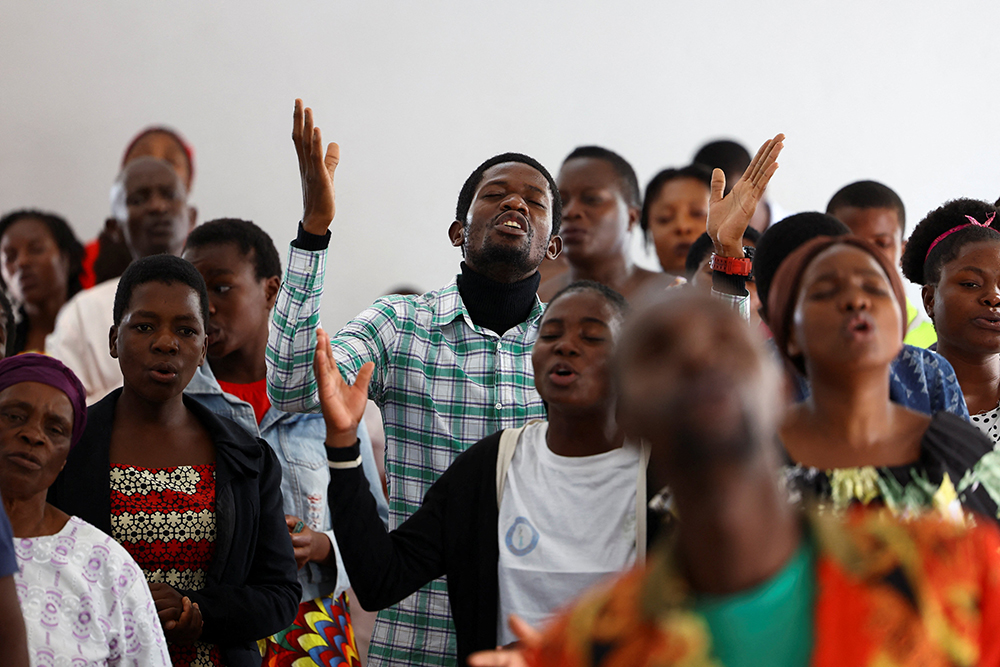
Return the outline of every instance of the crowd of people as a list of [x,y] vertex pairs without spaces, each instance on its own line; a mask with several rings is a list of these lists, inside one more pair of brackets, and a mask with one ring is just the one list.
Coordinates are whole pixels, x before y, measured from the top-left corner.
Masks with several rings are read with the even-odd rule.
[[[643,189],[629,162],[605,146],[573,149],[554,176],[533,157],[511,151],[485,159],[461,186],[448,237],[462,255],[454,280],[435,290],[384,295],[335,334],[322,330],[320,307],[336,209],[334,182],[340,147],[324,142],[312,110],[295,100],[293,134],[304,207],[283,266],[276,242],[253,222],[234,217],[201,222],[189,200],[195,173],[194,150],[178,132],[161,126],[145,129],[125,148],[104,229],[86,245],[56,212],[17,209],[0,217],[0,644],[6,665],[341,666],[345,665],[618,666],[709,665],[1000,665],[1000,204],[959,197],[926,214],[907,236],[904,203],[890,187],[874,181],[847,183],[820,210],[787,215],[766,195],[785,141],[779,133],[752,155],[735,141],[711,141],[687,165],[660,170]],[[640,267],[630,253],[632,234],[641,234],[660,264],[658,272]],[[359,606],[378,613],[370,632],[355,626]],[[907,300],[903,278],[920,287],[921,303]]]

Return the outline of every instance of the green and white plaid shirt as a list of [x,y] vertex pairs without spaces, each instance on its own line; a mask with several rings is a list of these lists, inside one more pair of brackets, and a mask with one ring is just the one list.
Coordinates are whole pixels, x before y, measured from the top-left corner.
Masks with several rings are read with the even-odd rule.
[[[332,340],[334,355],[345,380],[352,384],[361,365],[372,360],[376,365],[368,396],[382,409],[386,436],[386,472],[389,482],[390,528],[395,528],[418,509],[428,488],[463,450],[495,431],[521,426],[530,419],[546,417],[543,404],[534,386],[530,356],[543,306],[537,301],[527,321],[499,336],[472,323],[454,280],[444,288],[419,296],[384,296],[348,324]],[[280,410],[306,412],[320,410],[312,365],[325,271],[326,251],[307,251],[292,246],[284,281],[274,311],[267,352],[267,382],[272,404]],[[455,665],[455,640],[444,580],[438,580],[378,616],[371,644],[369,665]]]

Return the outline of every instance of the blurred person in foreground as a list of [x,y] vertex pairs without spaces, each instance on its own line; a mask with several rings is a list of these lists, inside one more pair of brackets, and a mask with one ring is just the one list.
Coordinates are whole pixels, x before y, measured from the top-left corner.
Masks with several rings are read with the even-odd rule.
[[983,665],[1000,663],[1000,638],[994,630],[1000,620],[1000,536],[993,525],[961,526],[929,517],[899,525],[884,513],[857,508],[841,520],[790,505],[778,480],[779,452],[774,439],[782,417],[781,373],[756,336],[729,307],[685,289],[662,296],[633,314],[621,339],[616,368],[622,422],[627,431],[651,445],[650,480],[671,487],[680,521],[673,539],[653,550],[647,565],[590,592],[539,635],[513,619],[523,639],[520,651],[492,651],[472,656],[470,665],[540,665],[557,666],[728,665]]

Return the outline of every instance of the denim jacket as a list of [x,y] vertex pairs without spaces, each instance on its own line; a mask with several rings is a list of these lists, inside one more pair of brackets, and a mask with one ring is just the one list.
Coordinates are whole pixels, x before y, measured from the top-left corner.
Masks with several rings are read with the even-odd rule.
[[[328,535],[335,553],[337,570],[314,563],[308,563],[298,571],[298,580],[302,587],[302,602],[333,593],[337,596],[348,588],[350,584],[332,528],[327,493],[330,476],[324,444],[326,433],[322,415],[283,412],[271,406],[258,427],[252,405],[223,391],[206,361],[185,389],[186,394],[198,400],[215,413],[232,419],[253,435],[258,435],[271,446],[281,466],[281,487],[284,513],[300,517],[311,529]],[[388,508],[377,469],[368,432],[362,420],[358,430],[363,470],[373,496],[376,500],[380,517],[385,524],[388,520]]]

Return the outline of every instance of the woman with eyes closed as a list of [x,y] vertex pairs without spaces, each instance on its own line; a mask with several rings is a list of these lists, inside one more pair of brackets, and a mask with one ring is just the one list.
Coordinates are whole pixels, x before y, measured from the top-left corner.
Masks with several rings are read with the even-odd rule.
[[648,242],[652,241],[663,272],[684,277],[686,258],[689,250],[697,238],[706,231],[713,174],[705,166],[694,164],[679,169],[669,168],[656,174],[646,188],[640,220],[640,224]]
[[790,462],[785,474],[792,490],[840,510],[857,502],[885,504],[893,513],[905,515],[932,509],[959,521],[967,511],[997,519],[998,459],[989,441],[966,420],[943,411],[929,417],[889,401],[889,365],[901,349],[906,320],[906,303],[900,279],[876,247],[857,237],[819,237],[803,245],[782,262],[774,278],[769,296],[769,311],[776,346],[791,366],[809,380],[813,392],[805,402],[792,406],[779,433]]
[[1000,443],[1000,230],[995,207],[985,202],[968,199],[959,199],[947,203],[927,215],[916,227],[907,243],[901,262],[904,275],[911,281],[922,286],[923,305],[935,328],[938,338],[936,349],[953,367],[974,425],[990,438],[995,447]]
[[318,335],[315,367],[327,432],[327,452],[331,469],[329,496],[335,534],[357,598],[365,609],[385,609],[440,575],[446,575],[457,639],[458,665],[472,652],[514,641],[505,619],[515,613],[533,625],[541,624],[551,613],[603,577],[631,566],[645,551],[645,465],[641,449],[627,444],[615,420],[616,396],[611,384],[609,361],[626,305],[621,295],[595,282],[573,283],[552,298],[542,318],[532,356],[535,384],[547,407],[548,419],[486,437],[461,454],[430,489],[419,509],[396,530],[386,533],[360,465],[356,428],[363,415],[371,364],[363,367],[354,386],[345,385],[334,364],[325,332]]
[[171,255],[155,255],[134,261],[120,278],[115,299],[109,353],[119,361],[124,385],[88,409],[88,426],[51,491],[50,501],[65,512],[78,515],[114,537],[137,561],[148,581],[175,667],[193,665],[259,666],[261,659],[256,641],[287,627],[296,614],[301,590],[280,496],[280,469],[275,456],[266,443],[182,393],[205,357],[207,348],[205,328],[210,303],[203,278],[189,262]]

